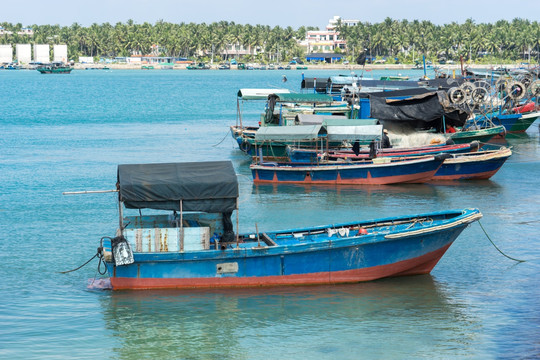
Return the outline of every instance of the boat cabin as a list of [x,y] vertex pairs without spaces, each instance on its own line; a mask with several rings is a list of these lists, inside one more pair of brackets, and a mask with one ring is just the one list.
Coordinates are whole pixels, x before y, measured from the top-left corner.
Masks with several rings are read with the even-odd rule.
[[[120,224],[117,235],[125,238],[134,252],[178,252],[194,250],[207,250],[212,246],[217,249],[221,242],[226,243],[235,241],[235,237],[231,217],[233,210],[237,210],[238,186],[236,174],[230,161],[216,161],[197,163],[131,164],[118,166],[117,186],[119,194]],[[124,208],[138,210],[138,215],[123,216]],[[147,209],[155,210],[152,214],[141,214]]]

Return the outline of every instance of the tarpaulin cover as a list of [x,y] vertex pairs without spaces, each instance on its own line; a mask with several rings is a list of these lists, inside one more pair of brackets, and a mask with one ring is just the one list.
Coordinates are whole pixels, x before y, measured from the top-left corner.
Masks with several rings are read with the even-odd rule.
[[198,211],[215,213],[235,211],[238,194],[238,184],[236,174],[230,161],[214,161],[212,162],[164,163],[146,164],[127,164],[118,166],[118,187],[120,201],[123,201],[126,208],[138,209],[145,208],[180,211],[180,201],[182,201],[182,211]]
[[311,94],[303,93],[302,94],[296,93],[284,93],[282,94],[273,94],[269,95],[269,101],[280,102],[305,103],[330,103],[334,101],[332,97],[328,95],[322,94],[317,94],[309,93]]
[[321,125],[296,125],[292,126],[276,126],[262,127],[258,129],[255,135],[255,140],[260,141],[292,141],[313,140],[317,140],[322,127]]
[[[383,97],[378,94],[369,94],[371,111],[371,117],[379,119],[382,123],[391,122],[395,124],[400,122],[416,128],[425,128],[432,127],[439,130],[442,126],[444,116],[444,122],[456,126],[462,126],[467,118],[468,114],[452,106],[445,91],[433,91],[397,99],[391,99],[393,92],[389,92]],[[399,95],[403,96],[403,92]]]
[[308,114],[299,114],[295,116],[295,124],[307,125],[311,125],[322,124],[326,121],[330,119],[338,119],[347,120],[347,117],[343,115],[328,115]]

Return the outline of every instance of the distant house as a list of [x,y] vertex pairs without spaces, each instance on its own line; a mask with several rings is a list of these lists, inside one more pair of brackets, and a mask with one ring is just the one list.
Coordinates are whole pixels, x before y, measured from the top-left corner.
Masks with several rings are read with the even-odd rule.
[[161,64],[165,63],[168,64],[187,61],[187,58],[180,57],[166,56],[137,55],[133,55],[129,57],[116,57],[115,62],[134,64]]
[[14,33],[11,31],[6,30],[4,27],[0,26],[0,35],[10,35]]
[[309,53],[313,51],[333,51],[338,48],[342,50],[346,49],[346,41],[340,37],[340,33],[336,31],[336,27],[339,21],[342,25],[349,26],[355,26],[360,20],[344,20],[339,16],[335,16],[329,20],[329,24],[326,26],[326,30],[307,31],[305,39],[299,42],[299,45],[305,47],[307,52]]
[[34,34],[33,29],[29,27],[25,27],[21,29],[22,30],[17,32],[18,35],[22,35],[33,36]]
[[345,57],[346,56],[342,54],[330,53],[313,53],[306,55],[306,59],[309,63],[315,61],[320,62],[333,63],[339,61]]

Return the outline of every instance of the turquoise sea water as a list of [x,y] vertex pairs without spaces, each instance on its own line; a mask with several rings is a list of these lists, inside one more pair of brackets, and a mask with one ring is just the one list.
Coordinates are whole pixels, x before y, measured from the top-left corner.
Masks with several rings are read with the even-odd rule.
[[[447,359],[540,358],[540,250],[538,232],[540,157],[538,122],[525,134],[508,138],[516,153],[491,180],[457,183],[360,187],[293,186],[253,185],[248,167],[250,161],[238,149],[227,128],[236,122],[236,92],[241,88],[285,87],[299,92],[301,71],[79,71],[66,75],[41,75],[36,71],[0,71],[0,97],[0,358],[9,359],[143,359]],[[493,247],[477,223],[465,230],[429,276],[404,277],[351,285],[229,290],[114,292],[87,288],[97,274],[97,259],[74,273],[58,274],[81,265],[95,254],[101,236],[113,236],[119,216],[114,194],[63,196],[62,191],[114,189],[118,163],[191,161],[232,159],[240,181],[240,231],[265,230],[306,226],[455,208],[478,207],[483,213],[482,225],[499,248],[513,257],[528,261],[518,264],[504,257]],[[256,124],[264,103],[245,106],[244,124]],[[306,76],[324,77],[346,71],[306,71]],[[397,71],[379,71],[368,75],[396,75]],[[403,75],[422,76],[422,71],[400,71]]]

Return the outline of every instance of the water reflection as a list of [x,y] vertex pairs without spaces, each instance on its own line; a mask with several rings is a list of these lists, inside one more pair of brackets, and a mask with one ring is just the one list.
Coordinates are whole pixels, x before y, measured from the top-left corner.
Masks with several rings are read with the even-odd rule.
[[384,185],[334,185],[312,184],[253,184],[252,193],[259,195],[266,194],[289,193],[323,193],[334,192],[337,194],[362,194],[366,195],[379,194],[396,194],[405,193],[418,196],[431,196],[435,194],[434,188],[424,184],[406,184]]
[[[273,348],[272,357],[325,357],[352,358],[350,354],[362,354],[372,358],[381,351],[398,356],[435,352],[441,356],[479,353],[471,348],[477,321],[466,313],[466,307],[453,299],[448,290],[429,275],[389,279],[351,285],[215,290],[115,292],[102,297],[103,316],[107,327],[120,344],[115,350],[120,358],[152,357],[163,358],[268,358],[268,349]],[[411,328],[423,329],[423,337],[409,336]],[[392,335],[392,345],[380,340],[381,334]]]

